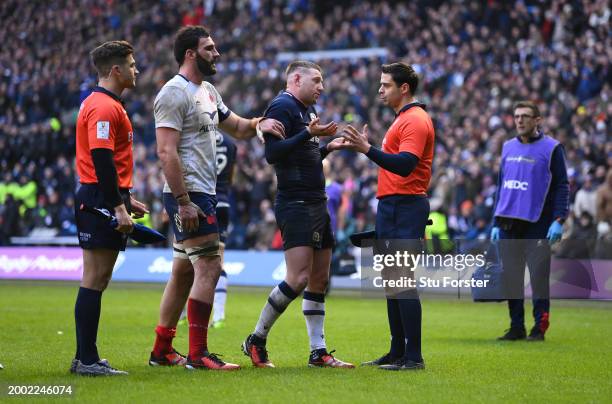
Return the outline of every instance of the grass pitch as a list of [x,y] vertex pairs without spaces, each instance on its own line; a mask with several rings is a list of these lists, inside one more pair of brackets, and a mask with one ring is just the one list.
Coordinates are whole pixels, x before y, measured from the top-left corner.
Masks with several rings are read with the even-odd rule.
[[[612,303],[578,302],[553,302],[550,330],[544,343],[494,341],[508,325],[505,304],[475,304],[465,300],[423,300],[423,348],[427,369],[419,372],[387,372],[371,368],[359,368],[352,370],[307,368],[308,343],[300,300],[293,303],[276,324],[269,337],[268,348],[276,369],[254,369],[238,347],[253,327],[269,290],[230,288],[227,310],[227,328],[209,332],[209,350],[224,354],[223,359],[243,365],[239,372],[225,373],[207,371],[191,372],[178,368],[150,368],[147,363],[153,340],[162,285],[112,284],[104,295],[98,345],[101,356],[109,359],[114,366],[131,372],[127,377],[103,378],[83,378],[70,375],[68,369],[75,347],[73,309],[78,285],[65,283],[4,282],[0,283],[0,361],[6,369],[0,371],[0,402],[12,400],[7,394],[7,385],[72,385],[75,400],[91,402],[309,402],[612,402]],[[388,349],[388,332],[384,300],[333,295],[327,298],[326,335],[329,349],[337,349],[338,358],[355,363],[378,357]],[[179,327],[175,347],[182,352],[187,352],[187,326]],[[46,396],[43,400],[60,400]],[[21,397],[29,402],[34,397]]]

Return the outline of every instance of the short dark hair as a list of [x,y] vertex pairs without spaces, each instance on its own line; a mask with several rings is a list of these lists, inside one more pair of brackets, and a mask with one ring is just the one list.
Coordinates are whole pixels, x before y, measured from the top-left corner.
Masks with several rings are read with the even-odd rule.
[[93,64],[101,77],[108,75],[112,66],[125,63],[126,61],[126,57],[134,53],[134,48],[129,42],[121,40],[114,41],[108,41],[97,47],[90,52],[90,56]]
[[523,101],[519,101],[514,104],[513,111],[514,111],[518,108],[528,108],[532,110],[534,117],[540,117],[541,115],[540,111],[538,107],[534,102],[526,100],[521,100]]
[[321,67],[317,64],[309,61],[299,60],[298,61],[294,61],[290,63],[287,67],[285,72],[287,77],[296,70],[301,68],[308,69],[313,69],[317,70],[322,73],[322,71]]
[[190,49],[193,50],[197,49],[200,38],[206,38],[210,37],[210,33],[205,27],[200,25],[194,26],[189,26],[181,27],[176,34],[174,44],[174,56],[179,65],[183,64],[185,57],[185,52]]
[[414,95],[418,88],[419,81],[419,77],[411,66],[407,64],[400,62],[394,62],[396,63],[386,64],[382,65],[382,72],[386,74],[390,74],[393,80],[398,87],[405,83],[407,83],[409,86],[411,94]]

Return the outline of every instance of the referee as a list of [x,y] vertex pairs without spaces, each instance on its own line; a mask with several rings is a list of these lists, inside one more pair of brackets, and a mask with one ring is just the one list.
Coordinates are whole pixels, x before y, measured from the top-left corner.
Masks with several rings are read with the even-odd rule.
[[[83,274],[74,309],[77,347],[75,356],[70,367],[70,372],[78,375],[91,376],[124,375],[128,373],[111,367],[108,361],[100,358],[97,348],[97,338],[101,307],[102,295],[109,283],[118,254],[126,249],[127,235],[133,228],[132,214],[134,218],[140,218],[149,211],[146,206],[132,197],[129,191],[133,184],[133,129],[120,97],[124,90],[134,88],[138,72],[134,58],[132,45],[124,41],[108,41],[91,51],[91,58],[99,77],[98,85],[81,104],[76,124],[76,167],[80,184],[75,196],[75,212],[79,243],[83,251]],[[114,214],[119,224],[113,230],[105,220],[80,209],[81,205],[106,209]]]
[[[396,117],[384,137],[381,150],[371,146],[368,141],[368,130],[365,124],[362,134],[348,124],[344,131],[344,142],[331,144],[329,149],[342,148],[363,153],[380,167],[378,179],[377,197],[379,201],[376,220],[376,239],[388,239],[423,240],[430,208],[426,193],[430,182],[435,136],[432,122],[423,105],[413,98],[418,86],[419,79],[412,67],[403,63],[393,63],[382,66],[379,94],[381,101],[395,111]],[[386,370],[405,370],[424,369],[424,362],[421,353],[421,304],[415,288],[411,290],[387,297],[387,310],[391,336],[391,346],[389,352],[377,359],[362,364],[376,366]]]

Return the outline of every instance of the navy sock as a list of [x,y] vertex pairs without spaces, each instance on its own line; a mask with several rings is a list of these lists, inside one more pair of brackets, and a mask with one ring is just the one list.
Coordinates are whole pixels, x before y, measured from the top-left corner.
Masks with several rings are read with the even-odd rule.
[[509,299],[508,302],[509,313],[511,318],[511,328],[516,329],[525,329],[524,310],[524,299]]
[[423,360],[421,352],[421,338],[422,310],[420,301],[418,296],[405,299],[399,299],[397,300],[400,310],[404,334],[406,338],[405,347],[405,353],[404,357],[409,360],[420,362]]
[[[80,336],[78,324],[76,320],[76,312],[77,314],[76,306],[76,302],[75,305],[74,313],[75,317],[75,324],[76,344],[76,348],[75,359],[79,360],[81,359],[80,354]],[[77,294],[77,300],[80,291]]]
[[395,357],[401,357],[404,355],[405,343],[404,331],[402,327],[402,320],[400,314],[400,310],[397,299],[387,299],[387,307],[388,319],[391,336],[391,341],[390,354]]
[[97,350],[96,341],[101,308],[101,302],[102,292],[96,290],[80,287],[75,304],[75,317],[77,341],[77,354],[82,363],[89,365],[94,363],[100,360]]

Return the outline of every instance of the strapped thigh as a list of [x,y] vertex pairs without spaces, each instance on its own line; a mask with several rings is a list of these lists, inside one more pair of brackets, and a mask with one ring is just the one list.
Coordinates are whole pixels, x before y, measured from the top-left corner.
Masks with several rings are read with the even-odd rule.
[[186,247],[185,250],[192,264],[196,264],[195,263],[199,257],[211,257],[220,256],[219,245],[219,239],[202,242],[200,245],[191,247]]
[[186,260],[190,258],[189,257],[186,252],[183,243],[178,242],[174,242],[173,245],[173,258],[184,259]]

